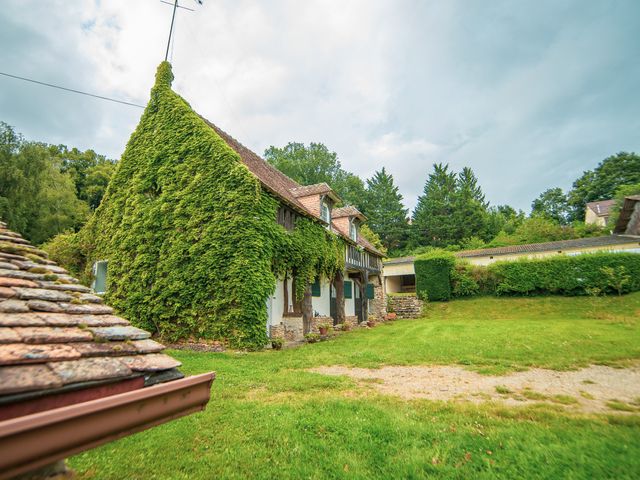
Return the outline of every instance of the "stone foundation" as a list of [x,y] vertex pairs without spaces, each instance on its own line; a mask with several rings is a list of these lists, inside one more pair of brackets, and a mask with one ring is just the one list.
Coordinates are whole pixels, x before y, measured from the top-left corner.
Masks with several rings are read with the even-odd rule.
[[356,316],[346,316],[345,319],[345,324],[347,324],[351,326],[351,328],[355,328],[358,324],[358,317]]
[[424,302],[413,295],[408,296],[404,295],[400,296],[392,295],[388,295],[388,310],[397,313],[397,318],[406,319],[418,318],[422,316],[422,311]]
[[303,340],[304,337],[303,332],[303,316],[288,316],[283,318],[280,324],[270,326],[270,338],[281,338],[287,341],[291,342]]
[[381,277],[375,276],[370,278],[370,282],[374,285],[374,298],[369,303],[370,308],[369,319],[378,322],[384,321],[387,313],[387,304],[382,283]]
[[311,321],[311,333],[315,333],[319,334],[319,325],[325,324],[331,326],[333,326],[333,320],[331,317],[325,316],[317,316],[319,317],[314,317]]

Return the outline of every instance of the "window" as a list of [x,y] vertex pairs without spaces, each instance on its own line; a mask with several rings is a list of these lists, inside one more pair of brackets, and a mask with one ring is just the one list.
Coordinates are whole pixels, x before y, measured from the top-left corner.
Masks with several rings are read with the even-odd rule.
[[354,220],[350,224],[350,237],[353,241],[357,241],[357,227]]
[[366,286],[366,298],[370,300],[373,300],[375,297],[375,289],[374,284],[370,283],[369,282]]
[[352,297],[352,291],[353,283],[350,281],[344,281],[344,298],[347,299],[351,299]]
[[331,222],[331,218],[330,211],[329,207],[326,202],[323,201],[321,204],[321,217],[325,222],[330,224]]
[[93,266],[93,274],[94,278],[92,283],[92,287],[95,292],[99,294],[106,293],[107,281],[107,277],[108,261],[96,261]]
[[311,286],[311,292],[313,297],[321,297],[321,289],[320,280],[318,279],[317,278]]

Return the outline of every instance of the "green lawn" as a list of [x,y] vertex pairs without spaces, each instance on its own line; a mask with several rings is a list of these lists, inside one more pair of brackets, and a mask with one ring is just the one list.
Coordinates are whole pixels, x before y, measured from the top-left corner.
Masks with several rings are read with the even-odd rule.
[[207,411],[161,426],[74,457],[70,462],[83,479],[327,478],[618,478],[640,477],[640,416],[623,414],[606,416],[571,415],[551,406],[509,408],[496,404],[475,405],[417,400],[407,401],[375,394],[373,389],[342,377],[330,377],[303,371],[312,366],[339,364],[372,367],[393,364],[461,364],[485,373],[498,373],[535,366],[566,370],[594,363],[622,366],[640,357],[640,293],[624,297],[586,298],[477,299],[430,305],[426,319],[398,321],[368,330],[349,332],[332,341],[279,352],[205,354],[180,351],[171,353],[184,363],[183,371],[190,374],[213,370],[218,374]]

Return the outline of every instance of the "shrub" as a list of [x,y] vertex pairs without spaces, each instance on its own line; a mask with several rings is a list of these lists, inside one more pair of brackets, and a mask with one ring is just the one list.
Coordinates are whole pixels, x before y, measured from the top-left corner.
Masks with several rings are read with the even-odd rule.
[[440,250],[435,250],[415,258],[414,264],[416,279],[416,289],[417,295],[421,300],[442,301],[450,300],[452,291],[451,286],[451,276],[455,263],[455,258],[452,253]]
[[41,247],[49,254],[49,258],[68,270],[71,275],[75,277],[81,277],[85,269],[86,260],[78,234],[72,231],[61,233],[55,236]]
[[480,287],[473,274],[473,268],[470,264],[463,262],[455,264],[454,268],[451,271],[451,288],[453,297],[473,296],[479,293]]
[[498,262],[489,267],[497,279],[496,294],[538,294],[585,295],[597,288],[604,293],[614,293],[621,294],[640,290],[640,255],[629,253],[596,253],[576,256],[560,256],[544,259],[525,259],[514,262]]

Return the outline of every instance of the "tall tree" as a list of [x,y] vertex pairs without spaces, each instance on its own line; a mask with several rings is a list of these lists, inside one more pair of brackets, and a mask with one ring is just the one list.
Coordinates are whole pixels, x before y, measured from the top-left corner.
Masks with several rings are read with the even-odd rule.
[[403,198],[394,182],[392,175],[383,167],[380,171],[375,172],[372,178],[368,179],[363,212],[368,218],[368,225],[380,238],[385,248],[389,251],[396,251],[405,247],[408,237],[408,225],[407,221],[408,209],[405,209],[402,202]]
[[456,182],[456,188],[454,199],[453,221],[455,226],[453,241],[459,244],[464,240],[473,237],[479,237],[487,241],[488,214],[487,212],[488,204],[475,176],[472,170],[468,167],[464,167],[462,171],[457,175]]
[[569,223],[570,209],[566,196],[561,188],[551,188],[541,193],[539,197],[532,202],[532,216],[538,216],[550,219],[562,225]]
[[584,220],[586,203],[593,201],[613,198],[616,192],[621,186],[640,183],[640,156],[635,153],[620,152],[605,159],[593,170],[587,171],[573,183],[573,187],[568,196],[568,202],[572,210],[570,220]]
[[60,159],[62,172],[68,172],[73,180],[76,188],[76,194],[78,198],[86,202],[93,211],[99,205],[111,177],[115,169],[115,162],[91,150],[81,151],[76,148],[70,149],[64,145],[50,146],[52,154],[56,157]]
[[85,203],[77,199],[74,184],[70,176],[62,172],[59,160],[51,154],[50,148],[44,144],[26,141],[7,124],[0,122],[0,216],[14,229],[20,232],[34,243],[38,244],[65,230],[79,227],[87,218],[89,209]]
[[445,246],[453,243],[456,227],[453,220],[454,203],[456,191],[456,173],[449,171],[448,165],[434,164],[434,170],[427,179],[422,195],[418,197],[418,202],[413,212],[411,229],[412,233],[412,243],[416,246],[432,245],[437,246]]
[[301,143],[290,142],[283,148],[272,146],[265,150],[264,157],[273,166],[302,185],[308,185],[325,182],[333,188],[343,200],[347,204],[353,205],[360,209],[363,205],[364,189],[364,182],[357,176],[342,169],[336,153],[331,151],[323,143],[310,143],[308,147]]

